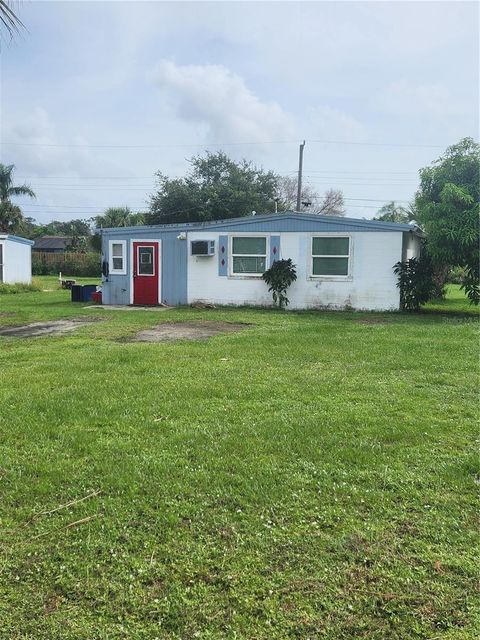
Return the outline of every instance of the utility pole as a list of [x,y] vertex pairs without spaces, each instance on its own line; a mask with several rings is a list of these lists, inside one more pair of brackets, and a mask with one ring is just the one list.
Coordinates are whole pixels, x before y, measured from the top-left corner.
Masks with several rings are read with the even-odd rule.
[[300,213],[301,200],[302,182],[303,160],[303,153],[305,145],[305,139],[301,145],[300,143],[299,154],[299,162],[298,177],[297,198],[297,202],[296,211]]

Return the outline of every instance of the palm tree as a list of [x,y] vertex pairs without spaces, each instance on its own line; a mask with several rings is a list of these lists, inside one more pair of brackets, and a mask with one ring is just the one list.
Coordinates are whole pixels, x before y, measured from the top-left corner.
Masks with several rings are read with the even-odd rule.
[[11,38],[13,38],[14,33],[18,33],[20,27],[24,27],[24,25],[11,8],[10,8],[8,0],[0,0],[0,22],[3,26],[8,32]]
[[105,210],[104,215],[96,216],[94,219],[97,228],[122,227],[133,226],[144,224],[144,216],[140,213],[134,214],[129,207],[111,207]]
[[5,165],[0,163],[0,229],[4,232],[15,232],[21,225],[23,218],[21,208],[11,202],[11,197],[25,195],[34,198],[36,197],[32,189],[26,184],[19,186],[12,186],[13,179],[14,165]]
[[398,205],[393,201],[392,201],[382,206],[378,211],[377,214],[373,219],[383,221],[397,223],[408,223],[410,219],[410,212],[405,207]]

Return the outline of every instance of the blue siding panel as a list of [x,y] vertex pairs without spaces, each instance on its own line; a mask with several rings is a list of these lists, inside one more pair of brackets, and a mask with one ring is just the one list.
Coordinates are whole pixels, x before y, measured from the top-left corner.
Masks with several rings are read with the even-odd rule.
[[160,234],[162,258],[162,269],[161,273],[162,281],[161,287],[162,291],[162,302],[173,306],[187,304],[187,268],[188,244],[187,240],[179,240],[176,232],[166,234]]
[[270,267],[275,261],[280,259],[280,236],[272,235],[270,238]]
[[177,239],[178,232],[171,229],[167,231],[152,226],[145,232],[144,228],[123,228],[113,233],[103,231],[102,236],[102,261],[109,261],[109,240],[127,240],[127,275],[109,275],[108,279],[102,278],[102,299],[105,304],[117,304],[121,305],[130,304],[130,277],[131,271],[130,256],[132,239],[137,240],[161,240],[161,301],[172,306],[187,304],[187,241]]
[[218,260],[219,276],[228,276],[228,236],[224,235],[219,236],[218,256]]

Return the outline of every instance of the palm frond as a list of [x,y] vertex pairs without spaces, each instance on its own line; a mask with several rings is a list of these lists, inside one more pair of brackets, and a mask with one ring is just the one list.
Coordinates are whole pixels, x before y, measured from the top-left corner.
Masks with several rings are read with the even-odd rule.
[[7,0],[0,0],[0,21],[6,29],[12,39],[15,33],[19,33],[20,29],[26,27],[10,7]]
[[11,187],[8,190],[8,196],[14,196],[27,195],[33,198],[36,198],[36,196],[32,189],[29,186],[25,184],[24,185]]

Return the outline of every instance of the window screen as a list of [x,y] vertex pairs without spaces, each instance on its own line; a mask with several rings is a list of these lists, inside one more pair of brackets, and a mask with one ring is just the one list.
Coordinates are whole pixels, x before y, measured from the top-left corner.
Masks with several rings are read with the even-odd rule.
[[312,275],[317,276],[347,276],[349,272],[350,246],[350,237],[329,237],[312,237]]
[[249,237],[240,236],[232,238],[232,270],[233,274],[251,274],[262,275],[266,270],[266,237]]

